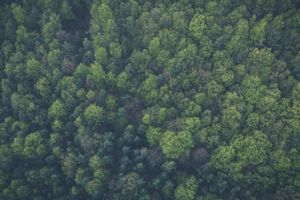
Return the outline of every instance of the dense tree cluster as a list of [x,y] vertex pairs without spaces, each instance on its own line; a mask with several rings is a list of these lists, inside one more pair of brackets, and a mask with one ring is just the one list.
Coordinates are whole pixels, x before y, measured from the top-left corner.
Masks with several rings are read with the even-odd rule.
[[137,0],[120,1],[116,0],[19,0],[11,1],[5,0],[0,2],[0,98],[0,199],[15,200],[68,200],[94,199],[113,200],[208,200],[231,199],[268,199],[283,200],[300,199],[300,3],[296,0],[245,0],[159,0],[155,1]]

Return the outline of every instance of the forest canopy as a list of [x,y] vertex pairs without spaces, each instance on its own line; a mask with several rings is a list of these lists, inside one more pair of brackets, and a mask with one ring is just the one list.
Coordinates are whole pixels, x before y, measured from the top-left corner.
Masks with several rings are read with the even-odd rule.
[[178,0],[125,0],[1,0],[0,8],[0,199],[11,200],[201,200],[273,199],[278,200],[300,200],[300,2],[296,0]]

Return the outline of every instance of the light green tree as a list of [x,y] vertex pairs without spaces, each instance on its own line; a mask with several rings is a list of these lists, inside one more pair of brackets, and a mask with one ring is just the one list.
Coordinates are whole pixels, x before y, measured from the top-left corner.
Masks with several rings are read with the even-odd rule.
[[179,184],[175,191],[175,196],[176,200],[194,200],[195,198],[198,186],[196,178],[193,176],[190,177],[183,181],[185,182]]
[[161,139],[160,141],[160,145],[162,148],[163,152],[166,157],[167,158],[172,159],[176,159],[180,157],[181,155],[187,151],[189,151],[193,146],[193,141],[191,133],[187,131],[176,132],[170,131],[168,131],[163,134]]

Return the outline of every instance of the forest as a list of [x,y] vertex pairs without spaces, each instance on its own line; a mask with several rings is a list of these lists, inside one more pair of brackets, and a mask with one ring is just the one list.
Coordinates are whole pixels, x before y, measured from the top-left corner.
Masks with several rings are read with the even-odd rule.
[[0,0],[0,200],[300,200],[300,0]]

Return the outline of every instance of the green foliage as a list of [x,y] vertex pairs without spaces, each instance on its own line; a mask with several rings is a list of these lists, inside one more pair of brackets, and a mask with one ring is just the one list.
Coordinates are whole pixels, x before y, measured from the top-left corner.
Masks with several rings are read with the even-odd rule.
[[72,10],[72,7],[68,1],[62,1],[61,8],[61,15],[66,19],[73,19],[75,18],[74,14]]
[[192,176],[188,178],[176,188],[175,192],[175,196],[176,200],[194,200],[196,195],[198,185],[195,177]]
[[147,142],[148,141],[150,145],[158,144],[162,136],[161,130],[158,128],[156,128],[151,126],[149,127],[148,128],[146,134],[147,138]]
[[94,180],[92,180],[88,182],[87,183],[85,186],[85,188],[86,192],[94,198],[99,198],[100,194],[101,195],[100,191],[102,187],[102,183],[96,179]]
[[191,133],[193,134],[197,132],[197,130],[198,132],[201,126],[201,122],[199,118],[195,117],[188,117],[190,118],[186,118],[184,124],[185,122],[185,129]]
[[26,14],[25,9],[20,5],[18,5],[14,3],[10,6],[12,7],[11,10],[13,14],[16,21],[20,24],[24,23]]
[[51,106],[50,106],[48,110],[48,114],[49,118],[54,119],[62,119],[66,116],[66,112],[65,107],[62,101],[58,99],[59,100],[54,101]]
[[243,88],[243,92],[245,97],[245,99],[248,103],[253,105],[254,104],[259,101],[259,99],[265,91],[266,89],[266,88],[261,82],[260,78],[256,76],[249,76],[245,78],[242,84]]
[[300,199],[300,149],[299,145],[300,119],[300,20],[299,3],[295,1],[255,0],[237,1],[231,0],[209,1],[151,1],[133,0],[127,1],[59,0],[21,0],[15,1],[3,0],[0,4],[0,166],[0,199],[16,200],[31,199],[37,200],[46,199],[117,199],[149,200],[154,199],[176,200],[259,199]]
[[47,149],[44,143],[44,139],[42,134],[39,132],[34,132],[32,133],[31,133],[25,137],[23,153],[24,156],[27,157],[45,156],[47,152]]
[[129,78],[126,72],[121,72],[117,77],[116,84],[119,89],[123,91],[126,91],[129,87]]
[[159,54],[160,50],[159,48],[160,46],[160,41],[158,37],[154,38],[153,38],[150,43],[149,46],[149,53],[154,57],[155,57]]
[[154,75],[150,74],[148,78],[144,81],[142,87],[139,92],[143,98],[144,98],[146,102],[150,104],[154,103],[157,99],[158,97],[158,93],[156,89],[157,85],[157,77]]
[[49,51],[49,52],[47,56],[48,64],[53,67],[59,66],[61,64],[61,60],[62,54],[61,50],[57,49],[56,49]]
[[49,43],[54,39],[56,35],[56,31],[61,29],[61,25],[60,21],[59,16],[55,14],[51,14],[49,17],[49,21],[46,23],[44,25],[42,29],[42,34],[46,42]]
[[259,46],[262,46],[265,39],[266,26],[268,22],[267,19],[267,17],[264,18],[258,22],[252,30],[251,37],[254,43]]
[[69,177],[73,177],[76,171],[76,166],[77,168],[76,162],[76,158],[73,153],[68,153],[64,159],[64,161],[62,167],[63,170],[65,174]]
[[26,63],[26,72],[27,74],[32,76],[34,78],[38,78],[39,74],[40,76],[41,70],[41,63],[35,59],[33,58],[29,59]]
[[192,19],[189,26],[189,30],[193,37],[194,37],[199,40],[203,39],[204,33],[206,29],[206,23],[205,16],[200,14],[195,14]]
[[96,62],[102,64],[106,64],[107,62],[108,57],[107,59],[107,53],[105,48],[102,47],[98,48],[95,52],[95,56],[94,54]]
[[35,85],[35,88],[41,96],[45,98],[49,98],[50,96],[50,86],[49,86],[50,84],[48,80],[44,77],[42,77],[38,79]]
[[111,56],[116,59],[120,59],[122,54],[122,50],[119,44],[114,42],[112,43],[110,43],[109,47],[109,51]]
[[122,180],[122,188],[121,193],[123,197],[132,198],[136,197],[138,192],[138,190],[141,186],[141,178],[138,174],[134,172],[129,172]]
[[96,88],[103,88],[106,79],[106,75],[101,65],[96,63],[95,63],[91,65],[89,74],[87,76],[87,80],[89,80],[91,85]]
[[[257,167],[266,163],[269,159],[268,151],[271,147],[271,143],[268,140],[266,135],[260,132],[255,132],[252,136],[242,137],[236,137],[230,145],[226,146],[222,146],[217,149],[212,159],[212,163],[216,168],[221,170],[228,174],[230,177],[237,181],[246,181],[244,179],[246,175],[247,171],[244,171],[246,167],[252,166],[253,167]],[[256,168],[257,172],[260,173],[258,168]],[[261,180],[257,180],[258,182]]]
[[90,104],[89,106],[85,108],[83,115],[84,115],[84,118],[88,124],[95,125],[99,125],[104,122],[105,118],[105,113],[103,108],[94,104]]
[[86,187],[85,185],[85,189],[92,197],[96,198],[100,196],[101,196],[101,190],[102,190],[105,183],[106,177],[107,179],[107,174],[106,170],[103,169],[103,162],[99,156],[95,155],[91,157],[89,161],[89,165],[92,169],[93,170],[94,178],[88,182],[87,183]]
[[239,128],[242,115],[238,112],[236,108],[232,106],[228,107],[229,108],[224,109],[222,118],[222,122],[224,125],[224,127],[228,127],[231,131],[235,131]]
[[166,158],[172,159],[176,159],[178,158],[184,153],[190,150],[193,146],[193,141],[191,133],[187,131],[183,131],[176,133],[177,132],[168,131],[164,133],[163,133],[162,137],[160,141],[160,145]]

